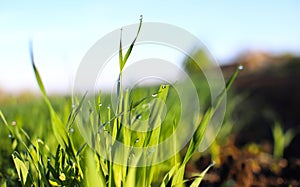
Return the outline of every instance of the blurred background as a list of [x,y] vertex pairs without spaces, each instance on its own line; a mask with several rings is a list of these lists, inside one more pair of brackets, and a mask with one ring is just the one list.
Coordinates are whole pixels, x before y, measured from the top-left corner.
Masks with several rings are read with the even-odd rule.
[[[42,101],[31,102],[39,92],[30,61],[29,52],[29,40],[32,40],[36,63],[48,92],[53,95],[71,95],[73,81],[77,68],[85,54],[94,43],[108,33],[123,26],[138,23],[141,13],[144,17],[143,22],[160,22],[174,25],[182,28],[196,36],[204,43],[221,67],[225,78],[228,79],[239,65],[243,65],[244,69],[239,75],[228,95],[228,108],[222,131],[211,150],[209,158],[205,157],[197,158],[196,165],[190,166],[189,171],[200,170],[205,167],[198,163],[206,164],[213,160],[219,160],[219,165],[210,176],[212,181],[208,180],[208,184],[215,182],[219,184],[231,178],[242,186],[253,185],[290,185],[295,186],[300,185],[300,152],[298,147],[300,143],[300,109],[300,23],[300,1],[295,0],[283,1],[209,1],[151,1],[146,2],[138,1],[102,2],[94,0],[86,1],[29,1],[0,1],[0,107],[12,124],[28,125],[32,121],[47,121],[49,116],[38,114],[46,109]],[[195,81],[205,79],[192,60],[170,53],[169,57],[188,71]],[[53,100],[58,113],[66,115],[67,111],[61,103],[67,102],[62,96]],[[198,55],[205,62],[208,58],[201,48],[193,55]],[[37,128],[29,125],[29,131],[44,134],[42,127]],[[28,108],[32,108],[32,113],[40,117],[33,119],[28,113]],[[149,51],[163,57],[163,53],[153,49]],[[1,150],[1,155],[9,155],[7,150]],[[272,156],[273,161],[266,157],[266,153]],[[286,143],[280,143],[282,150],[276,146],[281,141]],[[216,179],[214,175],[222,176]],[[71,105],[68,99],[67,105]],[[199,86],[200,92],[203,87]],[[263,159],[260,153],[264,154]]]
[[[144,14],[144,22],[159,22],[171,24],[183,28],[200,39],[207,47],[221,65],[232,63],[243,54],[250,52],[257,57],[256,53],[270,55],[279,55],[283,54],[300,55],[300,26],[298,22],[300,15],[298,9],[300,5],[298,1],[279,2],[263,1],[240,2],[236,1],[224,2],[205,2],[191,1],[187,3],[179,1],[166,1],[142,2],[138,1],[124,2],[79,1],[75,2],[48,1],[44,2],[30,0],[25,2],[21,1],[0,1],[0,61],[1,65],[0,74],[0,87],[3,92],[16,93],[26,90],[38,91],[30,64],[28,48],[29,39],[33,39],[35,58],[49,92],[70,93],[73,77],[81,60],[90,47],[98,40],[108,33],[123,26],[138,23],[139,15]],[[260,67],[259,63],[252,66]]]

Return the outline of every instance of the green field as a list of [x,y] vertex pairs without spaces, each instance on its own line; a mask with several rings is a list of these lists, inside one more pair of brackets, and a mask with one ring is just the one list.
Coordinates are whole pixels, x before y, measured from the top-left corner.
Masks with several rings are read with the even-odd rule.
[[[295,161],[286,160],[284,152],[297,134],[296,130],[284,127],[279,118],[273,110],[263,110],[272,122],[267,130],[262,128],[255,131],[251,130],[255,111],[258,110],[255,105],[259,102],[246,105],[251,91],[239,92],[244,85],[241,78],[235,92],[228,90],[233,84],[243,66],[234,66],[234,70],[227,75],[226,86],[219,94],[215,101],[211,102],[210,88],[205,77],[192,61],[186,62],[186,69],[189,73],[198,93],[199,98],[200,110],[195,116],[184,116],[182,123],[187,129],[182,128],[178,124],[182,110],[179,97],[172,85],[165,84],[146,87],[141,87],[130,90],[122,89],[122,71],[129,57],[134,45],[135,40],[126,52],[122,52],[122,45],[120,45],[120,72],[118,90],[116,94],[117,103],[114,109],[111,100],[111,95],[105,93],[76,97],[57,95],[48,95],[37,68],[32,56],[32,64],[37,82],[41,94],[24,93],[18,96],[0,95],[0,137],[1,141],[0,152],[0,187],[5,186],[107,186],[111,187],[128,186],[199,186],[202,181],[217,185],[245,185],[259,176],[272,180],[285,177],[281,184],[298,184],[294,176],[286,177],[284,172],[289,163],[293,165],[297,160],[297,156],[291,156]],[[198,149],[204,136],[210,136],[207,126],[227,98],[226,112],[221,129],[209,148],[199,154]],[[168,146],[173,152],[172,156],[166,160],[162,159],[166,154],[165,150],[158,149],[153,151],[152,147],[157,145],[171,138]],[[180,150],[177,142],[181,137],[190,133],[189,125],[196,121],[195,131],[190,134],[190,140]],[[241,139],[259,135],[264,129],[272,135],[266,138],[267,142],[260,142],[250,139],[245,143]],[[132,131],[131,128],[141,128],[147,131]],[[132,147],[137,148],[143,148],[144,152],[135,151]],[[119,142],[131,149],[126,149],[118,144]],[[172,137],[178,127],[181,131]],[[271,178],[264,173],[270,172]],[[254,120],[261,120],[258,116]],[[198,54],[203,55],[201,50]]]

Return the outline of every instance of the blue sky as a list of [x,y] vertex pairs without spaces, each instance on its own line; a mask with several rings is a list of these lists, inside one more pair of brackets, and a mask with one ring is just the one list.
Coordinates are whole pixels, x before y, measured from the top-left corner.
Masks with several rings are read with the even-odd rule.
[[279,1],[206,1],[174,1],[169,0],[159,1],[108,1],[104,2],[98,1],[60,1],[56,0],[48,1],[16,1],[0,1],[0,88],[9,92],[14,92],[29,89],[37,90],[29,59],[28,44],[29,37],[33,39],[37,66],[40,70],[48,91],[62,91],[67,92],[71,90],[73,76],[80,61],[89,48],[99,39],[108,33],[125,25],[137,23],[140,14],[144,14],[144,21],[169,23],[185,29],[195,35],[206,44],[210,51],[220,63],[227,62],[241,52],[247,50],[264,50],[277,53],[291,52],[300,55],[300,26],[299,22],[300,14],[300,1],[295,0]]

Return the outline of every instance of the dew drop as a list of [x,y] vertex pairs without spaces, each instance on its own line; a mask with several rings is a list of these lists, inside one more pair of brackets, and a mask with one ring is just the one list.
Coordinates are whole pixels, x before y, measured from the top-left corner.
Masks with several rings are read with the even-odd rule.
[[238,68],[239,70],[243,70],[245,68],[241,65],[239,65]]
[[110,105],[109,106],[108,104],[107,109],[110,110]]
[[165,89],[166,87],[166,85],[162,85],[162,89]]
[[51,160],[50,158],[47,159],[49,163]]
[[157,97],[159,95],[156,93],[151,95],[153,96],[151,97]]
[[15,126],[16,125],[16,121],[12,121],[12,126]]
[[12,136],[10,133],[8,136],[11,140]]
[[140,20],[144,19],[143,18],[143,15],[140,15]]
[[74,109],[77,107],[76,104],[73,104],[72,107]]
[[99,103],[99,107],[103,106],[102,105],[102,103]]
[[74,128],[72,128],[69,130],[72,134],[74,132]]
[[134,152],[130,153],[128,160],[131,160],[135,158],[135,154],[133,153]]
[[135,143],[138,143],[139,142],[139,138],[138,137],[135,141]]
[[142,117],[142,115],[138,115],[137,114],[136,119],[141,119]]

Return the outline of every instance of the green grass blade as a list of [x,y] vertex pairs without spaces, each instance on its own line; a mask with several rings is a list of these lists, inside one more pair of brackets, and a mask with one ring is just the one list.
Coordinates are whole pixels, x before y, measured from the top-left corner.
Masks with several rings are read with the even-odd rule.
[[15,165],[19,178],[21,181],[24,186],[26,183],[27,178],[29,169],[26,165],[22,159],[19,155],[19,154],[15,152],[16,153],[12,154],[13,161]]
[[136,36],[131,44],[124,57],[123,62],[124,63],[123,66],[124,66],[128,59],[131,53],[136,41],[141,29],[142,23],[142,19],[143,19],[141,15],[139,27],[137,32]]
[[122,30],[121,28],[120,37],[119,52],[119,64],[120,72],[122,72],[122,70],[125,64],[123,59],[122,44]]
[[139,26],[136,36],[128,49],[123,59],[122,50],[122,29],[121,32],[120,46],[119,53],[119,61],[120,67],[120,71],[121,73],[131,53],[137,39],[138,35],[139,35],[142,23],[142,15],[141,17]]
[[3,122],[7,128],[10,134],[12,135],[13,133],[9,126],[5,117],[1,110],[0,111],[0,117]]
[[160,187],[166,187],[168,183],[169,183],[173,176],[176,170],[178,169],[179,163],[175,165],[166,173],[166,174],[163,179],[162,184],[161,183]]
[[[159,140],[160,130],[160,125],[158,125],[161,121],[161,117],[163,110],[163,106],[166,101],[169,91],[169,85],[161,85],[158,92],[157,93],[157,99],[154,103],[152,108],[151,111],[149,119],[149,129],[150,133],[147,136],[144,142],[144,147],[146,147],[150,145],[157,145]],[[150,130],[154,127],[155,127],[158,126],[155,130]]]
[[0,117],[4,123],[7,128],[9,128],[8,124],[1,110],[0,111]]
[[191,187],[198,187],[203,179],[205,175],[208,171],[215,163],[214,162],[212,163],[202,172],[201,173],[200,175],[196,177],[196,178],[190,186]]
[[31,61],[35,76],[39,87],[42,94],[43,98],[47,105],[51,116],[52,128],[53,131],[58,143],[65,147],[68,146],[69,146],[68,136],[66,131],[62,122],[54,110],[46,93],[46,91],[39,73],[37,68],[35,64],[33,52],[32,45],[30,45],[30,53]]
[[133,187],[137,186],[136,184],[136,180],[139,180],[136,178],[137,176],[136,177],[137,173],[137,168],[135,167],[129,167],[128,169],[128,173],[126,177],[126,179],[124,185],[125,187],[128,186]]
[[239,65],[236,69],[235,71],[228,81],[227,80],[226,87],[226,91],[228,91],[236,78],[238,76],[239,72],[243,70],[243,66],[241,65]]
[[100,167],[100,170],[96,167],[100,164],[96,164],[95,161],[95,156],[92,150],[88,149],[86,153],[86,162],[87,160],[85,171],[85,176],[86,186],[89,187],[94,187],[99,186],[104,187],[106,186],[106,182],[105,178],[101,169]]
[[78,115],[79,112],[82,106],[87,94],[87,91],[83,96],[79,103],[79,104],[75,109],[74,111],[72,110],[67,121],[67,130],[69,131],[72,126],[73,125],[77,115]]

